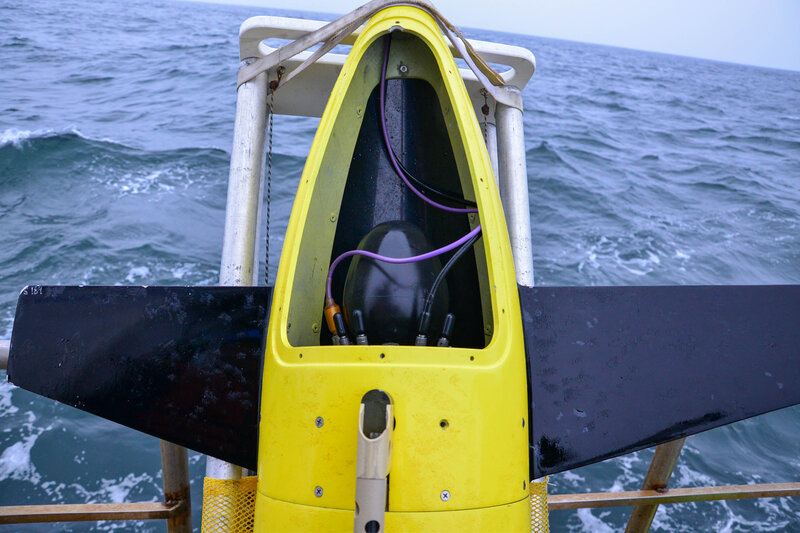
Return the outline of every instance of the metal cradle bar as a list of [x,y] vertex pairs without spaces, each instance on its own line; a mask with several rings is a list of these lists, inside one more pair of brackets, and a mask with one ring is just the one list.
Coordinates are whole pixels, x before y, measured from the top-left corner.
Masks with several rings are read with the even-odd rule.
[[259,223],[259,212],[263,191],[263,166],[265,154],[264,145],[266,137],[267,99],[266,74],[261,74],[254,81],[243,84],[238,91],[233,143],[231,155],[220,277],[220,285],[246,286],[255,284],[253,269]]
[[[220,285],[237,286],[255,285],[257,273],[254,266],[258,264],[256,254],[259,231],[264,178],[263,173],[265,150],[267,107],[267,86],[266,73],[262,73],[252,81],[242,84],[237,91],[237,103],[228,187],[223,248],[220,272]],[[238,479],[242,477],[242,467],[207,456],[206,477],[218,479]]]
[[[674,441],[662,444],[657,447],[642,485],[642,490],[653,490],[663,492],[667,486],[684,444],[685,437]],[[651,505],[637,505],[633,510],[626,527],[625,533],[646,533],[649,529],[658,508],[658,504]]]
[[498,152],[496,123],[487,120],[485,123],[485,140],[489,154],[493,172],[496,180],[499,184]]
[[0,370],[4,370],[7,368],[8,360],[10,345],[10,340],[6,339],[0,339]]
[[170,505],[159,502],[145,502],[141,503],[83,504],[74,504],[7,506],[0,507],[0,524],[9,524],[81,521],[168,519],[182,512],[187,502],[174,503]]
[[524,137],[522,111],[518,109],[497,103],[495,111],[496,125],[498,176],[500,194],[506,218],[518,284],[527,287],[534,287],[534,278],[528,183]]
[[784,483],[682,488],[659,491],[655,490],[643,490],[622,492],[548,495],[549,511],[559,510],[646,505],[656,506],[660,504],[763,498],[785,497],[800,496],[800,483]]
[[175,509],[167,518],[167,529],[169,533],[192,533],[190,484],[188,462],[188,456],[186,448],[166,441],[161,440],[160,445],[165,506]]
[[[322,113],[340,70],[346,58],[346,54],[328,52],[307,68],[291,82],[291,89],[279,90],[275,93],[275,113],[281,115],[308,116],[320,117]],[[239,40],[240,60],[263,57],[277,50],[264,41],[272,39],[295,40],[324,26],[328,22],[272,16],[255,16],[246,20],[240,27]],[[500,65],[499,72],[507,84],[523,88],[535,72],[535,56],[528,50],[521,47],[468,39],[476,52],[492,65]],[[481,106],[485,103],[481,90],[482,86],[469,68],[460,68],[460,73],[464,81],[478,120],[482,120]],[[313,51],[305,51],[282,63],[289,72],[309,58]],[[361,27],[342,40],[341,45],[352,45],[360,33]],[[450,44],[452,51],[458,56],[457,50]]]

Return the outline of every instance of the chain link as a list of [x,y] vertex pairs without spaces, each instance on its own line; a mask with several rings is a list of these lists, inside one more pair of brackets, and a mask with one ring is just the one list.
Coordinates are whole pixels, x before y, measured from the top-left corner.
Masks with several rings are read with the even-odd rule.
[[488,103],[488,92],[485,88],[481,88],[480,92],[484,98],[484,105],[480,108],[483,115],[483,122],[482,126],[483,130],[483,134],[485,143],[488,143],[488,126],[487,122],[490,109]]
[[280,65],[277,70],[277,79],[269,82],[268,88],[270,92],[268,130],[267,176],[266,177],[266,210],[265,214],[266,222],[265,263],[265,284],[269,286],[269,265],[270,255],[269,251],[270,243],[270,220],[271,198],[271,180],[272,166],[273,144],[273,127],[274,105],[274,94],[280,82],[282,76],[286,68]]
[[270,255],[269,251],[270,243],[270,217],[271,195],[271,180],[272,162],[273,140],[273,121],[274,91],[270,90],[269,116],[268,135],[268,165],[266,181],[266,211],[265,215],[266,221],[265,264],[265,285],[269,286],[269,263]]

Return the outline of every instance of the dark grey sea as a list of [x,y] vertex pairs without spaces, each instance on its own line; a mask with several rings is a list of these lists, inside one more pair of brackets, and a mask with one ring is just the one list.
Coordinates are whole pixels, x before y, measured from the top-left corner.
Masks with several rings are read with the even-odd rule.
[[[0,338],[10,337],[17,293],[25,284],[213,284],[217,281],[222,239],[228,162],[233,129],[239,24],[249,16],[261,14],[316,16],[243,7],[160,1],[0,0]],[[525,46],[537,55],[538,71],[524,93],[526,138],[536,278],[539,285],[748,284],[800,283],[800,72],[781,71],[563,41],[468,29],[467,36]],[[12,387],[0,374],[0,505],[156,500],[162,494],[157,440]],[[674,487],[800,481],[800,407],[782,410],[689,438],[673,478]],[[656,517],[653,531],[800,531],[800,499],[772,499],[663,506]],[[316,119],[276,118],[270,271],[275,271],[292,200],[317,123]],[[650,450],[551,477],[553,493],[638,489],[651,456]],[[629,509],[553,512],[553,531],[611,532],[623,528]],[[162,523],[144,522],[13,526],[12,531],[164,531]],[[195,524],[199,528],[199,505],[205,459],[190,455]]]

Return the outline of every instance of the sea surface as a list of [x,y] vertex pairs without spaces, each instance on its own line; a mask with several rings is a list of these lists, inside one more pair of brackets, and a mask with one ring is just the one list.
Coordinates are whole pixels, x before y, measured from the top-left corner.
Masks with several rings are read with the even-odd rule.
[[[0,0],[0,338],[10,337],[17,293],[25,284],[214,284],[218,278],[228,166],[234,120],[238,25],[251,15],[278,14],[327,19],[331,16],[290,13],[255,8],[159,1]],[[466,29],[466,36],[523,46],[535,52],[539,69],[524,92],[527,159],[537,285],[761,284],[800,283],[800,73],[752,67],[518,35]],[[161,498],[160,460],[157,440],[10,386],[0,371],[0,505],[48,503],[147,501]],[[671,482],[672,487],[800,481],[800,408],[789,408],[689,438]],[[652,531],[800,531],[800,498],[661,506]],[[270,268],[273,280],[291,203],[318,120],[278,117],[275,121]],[[550,477],[552,493],[639,489],[652,449]],[[611,532],[624,528],[629,508],[554,512],[551,516],[553,531]],[[164,531],[162,522],[14,525],[12,531]],[[194,527],[198,528],[204,457],[191,453]]]

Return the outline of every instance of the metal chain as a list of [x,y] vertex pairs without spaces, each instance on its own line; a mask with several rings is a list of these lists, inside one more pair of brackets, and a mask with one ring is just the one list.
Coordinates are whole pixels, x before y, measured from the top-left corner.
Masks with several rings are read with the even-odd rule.
[[265,284],[269,286],[269,261],[270,255],[269,251],[270,239],[270,216],[271,194],[271,179],[272,163],[273,141],[273,119],[274,91],[270,90],[269,116],[268,135],[268,165],[266,181],[266,211],[265,215],[266,219],[265,270]]
[[271,197],[271,179],[272,165],[273,143],[273,127],[274,105],[274,94],[280,82],[282,76],[286,67],[280,66],[277,70],[277,79],[270,82],[268,87],[270,92],[268,132],[267,174],[266,179],[266,211],[265,215],[266,221],[265,264],[265,284],[269,286],[269,263],[270,255],[269,251],[270,241],[270,219]]
[[483,116],[483,134],[485,143],[488,143],[488,126],[487,122],[490,109],[488,103],[488,92],[484,87],[480,91],[484,98],[484,104],[481,109]]

